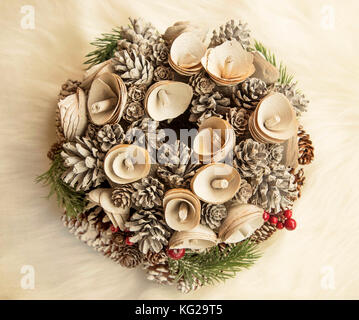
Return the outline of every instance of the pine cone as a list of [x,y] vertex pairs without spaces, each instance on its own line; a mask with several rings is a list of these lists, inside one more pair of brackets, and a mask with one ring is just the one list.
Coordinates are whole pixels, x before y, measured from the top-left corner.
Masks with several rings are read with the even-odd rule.
[[64,173],[62,177],[63,181],[72,187],[76,187],[76,191],[82,190],[86,191],[91,187],[95,187],[104,181],[105,177],[103,169],[103,162],[104,154],[95,147],[92,141],[84,137],[76,137],[75,141],[69,142],[63,144],[63,151],[60,153],[64,160],[64,165],[69,168]]
[[164,66],[165,65],[161,65],[157,67],[156,68],[154,71],[154,80],[157,81],[169,80],[173,80],[175,75],[172,69],[172,68]]
[[264,173],[269,173],[268,162],[268,152],[266,148],[266,145],[255,141],[251,139],[247,139],[240,142],[234,149],[235,157],[234,164],[244,178],[261,177]]
[[293,203],[297,196],[297,187],[295,183],[295,177],[290,173],[290,169],[285,167],[284,165],[278,165],[273,167],[269,174],[265,174],[261,177],[257,177],[256,179],[251,179],[251,183],[253,188],[253,195],[250,202],[261,207],[268,212],[278,213],[280,211],[292,208]]
[[268,94],[267,86],[265,82],[259,79],[255,78],[249,78],[239,84],[232,97],[237,106],[246,108],[247,109],[255,109],[258,103],[264,96]]
[[129,87],[128,92],[128,96],[132,102],[139,102],[143,100],[144,100],[146,94],[147,88],[145,85],[133,85]]
[[122,266],[128,268],[134,268],[141,264],[143,259],[143,255],[138,249],[136,246],[120,245],[118,248],[117,255],[118,263]]
[[107,124],[98,130],[97,135],[97,140],[99,144],[100,149],[104,152],[106,152],[116,145],[124,142],[125,136],[124,131],[120,124]]
[[168,62],[169,49],[167,45],[163,42],[158,42],[152,45],[152,50],[151,61],[157,66],[165,64]]
[[226,113],[222,110],[227,110],[230,104],[230,99],[225,97],[217,91],[212,94],[206,94],[199,96],[192,100],[191,115],[188,121],[196,122],[200,124],[206,119],[212,116],[217,116],[222,117],[221,113]]
[[299,199],[301,196],[301,188],[303,187],[305,180],[304,171],[302,167],[301,169],[299,169],[297,173],[295,173],[295,169],[291,169],[290,173],[294,175],[295,179],[295,182],[297,186],[298,196]]
[[134,232],[134,236],[132,236],[129,240],[134,243],[138,243],[140,251],[147,255],[147,251],[152,251],[157,253],[161,251],[163,247],[168,245],[168,239],[171,234],[167,225],[163,219],[161,212],[154,210],[140,210],[131,216],[130,221],[126,222],[126,227],[130,230],[128,231]]
[[268,239],[277,229],[275,225],[271,225],[269,222],[265,222],[262,226],[253,233],[250,238],[250,241],[257,243],[257,244],[262,242]]
[[145,256],[145,260],[150,264],[154,265],[163,264],[167,263],[168,259],[168,257],[165,251],[161,250],[163,251],[158,252],[158,253],[150,251],[149,250]]
[[151,43],[155,42],[159,38],[159,34],[155,28],[151,23],[147,22],[142,19],[135,19],[129,18],[131,24],[127,27],[121,27],[121,37],[126,40],[132,43],[137,43],[137,44],[141,43],[145,41]]
[[227,218],[227,211],[226,207],[222,204],[217,204],[219,205],[204,203],[202,207],[201,214],[201,224],[208,225],[211,229],[215,230],[219,228],[223,219]]
[[294,108],[298,117],[299,116],[303,113],[302,112],[307,112],[308,103],[309,105],[309,100],[306,99],[305,95],[296,89],[296,83],[292,83],[290,84],[276,84],[274,88],[274,90],[283,94],[286,96]]
[[134,182],[133,187],[135,191],[132,194],[132,200],[135,205],[140,208],[149,209],[157,206],[161,206],[164,193],[164,186],[158,179],[148,176],[149,177],[142,178],[140,182]]
[[177,286],[177,290],[181,291],[182,293],[187,294],[190,292],[195,291],[201,288],[202,286],[201,282],[197,279],[195,278],[191,284],[187,282],[182,279],[178,281]]
[[203,72],[200,72],[200,73],[193,76],[189,79],[189,83],[192,87],[195,93],[199,95],[203,95],[212,93],[212,92],[216,86],[214,82]]
[[248,201],[252,196],[253,190],[251,185],[243,178],[241,180],[240,187],[239,191],[235,194],[234,199],[234,200],[239,201],[239,202],[244,204],[248,203]]
[[137,120],[141,120],[144,116],[145,112],[141,102],[130,102],[127,106],[124,113],[123,118],[127,121],[131,123],[137,121]]
[[57,142],[53,144],[47,154],[47,157],[51,160],[53,161],[55,157],[55,155],[61,152],[62,148],[62,143],[59,143]]
[[211,39],[210,47],[214,47],[219,45],[223,43],[228,40],[236,40],[240,42],[245,49],[250,46],[250,31],[248,28],[247,23],[242,23],[241,21],[235,22],[234,20],[230,20],[224,25],[220,26],[219,32],[213,30],[213,35]]
[[177,140],[175,144],[163,144],[158,150],[157,154],[157,158],[159,165],[157,168],[156,174],[163,183],[171,188],[185,187],[189,187],[190,181],[193,176],[200,165],[199,163],[194,163],[192,157],[193,152],[190,148],[179,140]]
[[147,275],[147,279],[165,285],[172,285],[175,281],[176,276],[171,274],[167,263],[161,263],[153,265],[151,264],[146,264],[145,262],[144,266],[144,270],[146,270]]
[[243,108],[239,109],[231,108],[228,114],[227,115],[227,120],[232,126],[237,136],[242,136],[248,128],[248,123],[249,115],[245,108],[244,110]]
[[154,69],[150,61],[147,60],[144,55],[140,54],[136,50],[132,49],[127,49],[129,50],[116,51],[115,56],[112,60],[114,68],[121,77],[126,84],[144,85],[148,85],[151,83],[153,76],[153,71]]
[[314,148],[310,139],[310,135],[306,133],[302,126],[300,126],[298,132],[299,141],[298,142],[299,156],[298,163],[302,165],[310,164],[314,159]]
[[125,208],[131,207],[132,203],[131,198],[134,191],[134,190],[131,184],[127,184],[129,185],[125,185],[117,186],[117,187],[113,189],[112,195],[112,199],[116,207],[120,207]]
[[81,85],[81,82],[79,81],[69,79],[62,85],[61,90],[58,96],[58,101],[62,100],[68,96],[77,92],[78,87]]

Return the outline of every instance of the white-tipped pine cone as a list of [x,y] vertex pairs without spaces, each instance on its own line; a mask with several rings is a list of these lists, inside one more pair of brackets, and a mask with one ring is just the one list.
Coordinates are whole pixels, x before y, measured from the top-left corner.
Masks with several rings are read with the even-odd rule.
[[143,178],[138,182],[133,182],[133,189],[135,190],[132,194],[132,201],[134,205],[140,208],[149,209],[153,208],[157,206],[161,206],[164,193],[164,185],[157,179],[149,176],[144,178]]
[[291,103],[294,108],[295,108],[296,112],[296,113],[299,117],[302,113],[307,111],[308,103],[309,105],[309,100],[306,99],[305,95],[296,89],[296,83],[293,83],[289,84],[276,84],[274,90],[281,93],[285,95]]
[[215,230],[219,228],[222,222],[227,216],[227,211],[226,207],[222,204],[218,204],[218,205],[214,204],[204,203],[202,207],[201,220],[201,224],[208,225],[211,229]]
[[247,109],[255,109],[255,108],[259,102],[264,96],[268,94],[267,86],[265,82],[259,79],[255,78],[249,78],[244,81],[238,85],[237,89],[234,90],[232,97],[234,101],[239,107],[243,107]]

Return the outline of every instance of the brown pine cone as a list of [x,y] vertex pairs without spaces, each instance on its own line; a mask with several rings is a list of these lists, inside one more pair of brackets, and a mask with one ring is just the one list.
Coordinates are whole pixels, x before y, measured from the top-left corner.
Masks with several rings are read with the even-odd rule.
[[58,101],[62,100],[68,96],[72,94],[76,93],[77,89],[81,84],[81,82],[80,81],[68,79],[63,85],[62,84],[61,90],[58,96]]
[[300,168],[296,174],[294,169],[292,169],[290,173],[294,175],[295,179],[295,183],[297,184],[298,198],[302,197],[301,196],[301,189],[304,184],[305,179],[304,172],[303,168]]
[[138,250],[137,246],[121,245],[118,249],[118,262],[119,262],[121,266],[128,268],[133,268],[137,266],[142,263],[143,258],[143,254]]
[[310,135],[306,133],[302,126],[299,126],[298,133],[299,141],[298,139],[299,156],[298,160],[299,164],[303,165],[310,164],[314,159],[314,148],[310,139]]
[[164,264],[168,261],[168,257],[165,251],[161,250],[163,251],[161,251],[157,253],[149,250],[145,256],[145,260],[149,263],[153,265]]
[[62,143],[57,142],[55,143],[51,146],[49,152],[48,150],[47,156],[49,159],[53,161],[55,157],[55,155],[61,151],[62,147]]
[[275,225],[271,225],[269,222],[265,222],[264,224],[251,235],[250,240],[253,241],[258,244],[268,239],[277,229]]
[[133,185],[123,185],[117,187],[113,189],[112,195],[112,199],[116,207],[124,207],[122,208],[130,207],[132,202],[131,201],[131,197],[134,190],[132,186]]

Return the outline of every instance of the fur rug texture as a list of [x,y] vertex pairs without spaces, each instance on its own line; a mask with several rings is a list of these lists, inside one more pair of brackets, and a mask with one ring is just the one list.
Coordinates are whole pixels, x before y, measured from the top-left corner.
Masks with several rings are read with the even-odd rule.
[[[0,131],[1,135],[0,190],[1,199],[0,232],[0,298],[5,299],[305,299],[327,299],[359,298],[359,275],[357,271],[359,260],[358,172],[359,168],[359,116],[358,93],[359,74],[357,55],[359,51],[357,9],[357,1],[311,0],[210,0],[179,1],[175,0],[137,0],[109,1],[87,0],[18,1],[2,0],[0,7],[0,36],[1,106]],[[250,269],[242,272],[233,280],[186,295],[177,292],[174,287],[162,287],[146,280],[142,270],[130,270],[122,268],[85,245],[68,233],[60,221],[61,210],[57,208],[55,198],[48,202],[45,197],[48,190],[34,183],[35,176],[47,170],[49,163],[46,157],[47,150],[55,139],[54,122],[56,99],[61,84],[68,78],[81,79],[85,54],[92,49],[88,43],[101,33],[110,31],[112,27],[127,24],[127,16],[141,16],[156,25],[161,32],[168,26],[179,20],[193,20],[213,28],[232,18],[248,22],[254,36],[274,52],[279,60],[283,60],[298,81],[300,87],[311,101],[309,110],[302,119],[305,129],[310,133],[316,149],[314,164],[305,168],[307,179],[300,200],[295,203],[294,213],[298,226],[295,232],[278,232],[269,242],[262,245],[263,257]],[[20,8],[31,4],[35,10],[35,29],[23,29],[20,24],[24,14]],[[24,274],[26,265],[34,266],[35,284],[33,289],[22,288]]]

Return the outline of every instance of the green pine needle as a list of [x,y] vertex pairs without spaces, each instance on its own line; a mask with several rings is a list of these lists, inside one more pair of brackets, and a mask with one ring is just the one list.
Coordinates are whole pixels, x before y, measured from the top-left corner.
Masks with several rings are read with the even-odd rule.
[[112,58],[117,47],[118,40],[122,39],[121,38],[121,28],[114,28],[111,33],[104,33],[94,41],[90,43],[92,45],[96,47],[96,49],[85,56],[89,59],[83,63],[90,64],[88,68]]
[[[257,41],[255,41],[255,45],[254,45],[256,50],[262,53],[266,60],[272,64],[273,66],[277,67],[277,63],[276,60],[275,55],[265,48],[263,44]],[[282,84],[292,84],[293,80],[293,75],[289,75],[286,66],[284,66],[282,62],[280,62],[279,69],[280,76],[279,77],[278,82]]]
[[169,259],[169,266],[170,272],[176,276],[176,281],[182,278],[187,283],[191,285],[196,278],[202,285],[210,284],[210,285],[235,277],[236,273],[253,265],[260,255],[256,249],[257,245],[247,240],[235,245],[231,245],[222,251],[217,246],[204,253],[187,253],[182,259],[178,260]]
[[84,211],[86,202],[84,192],[79,192],[74,189],[64,182],[61,177],[66,170],[60,153],[56,154],[53,162],[49,170],[36,178],[36,183],[41,183],[45,186],[50,186],[50,190],[48,196],[48,198],[55,194],[57,198],[58,205],[66,210],[67,215],[72,216],[76,216]]

